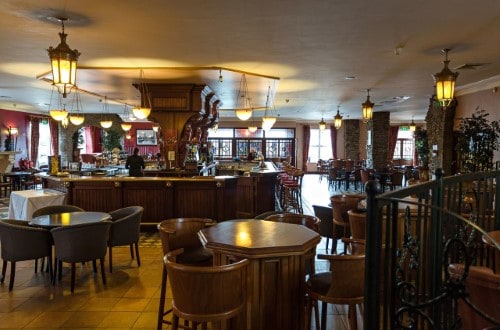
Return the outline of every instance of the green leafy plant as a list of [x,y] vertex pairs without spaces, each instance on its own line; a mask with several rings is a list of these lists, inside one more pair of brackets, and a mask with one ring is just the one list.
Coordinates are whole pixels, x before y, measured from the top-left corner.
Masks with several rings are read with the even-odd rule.
[[105,136],[104,136],[102,144],[105,150],[110,151],[111,151],[115,148],[121,147],[122,143],[122,137],[123,137],[121,132],[117,130],[109,129],[108,131],[107,129]]
[[416,128],[418,129],[414,132],[415,146],[416,150],[418,154],[419,162],[421,166],[428,167],[429,163],[429,152],[430,152],[427,133],[427,130],[419,128]]
[[461,171],[466,173],[489,170],[493,168],[493,159],[494,151],[499,149],[498,141],[500,134],[500,125],[498,121],[493,121],[489,122],[487,118],[489,114],[484,110],[480,110],[476,107],[476,111],[472,116],[461,119],[459,130],[458,141],[456,147],[460,164]]

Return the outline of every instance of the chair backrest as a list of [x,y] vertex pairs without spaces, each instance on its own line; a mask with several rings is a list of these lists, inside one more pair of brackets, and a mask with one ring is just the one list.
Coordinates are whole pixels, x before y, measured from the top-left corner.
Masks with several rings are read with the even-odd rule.
[[316,232],[319,232],[319,225],[321,221],[318,217],[314,216],[294,213],[283,213],[279,214],[269,215],[265,220],[278,222],[282,222],[301,225],[305,226],[310,229]]
[[249,262],[245,259],[235,263],[223,266],[209,267],[200,267],[183,265],[173,262],[165,256],[165,261],[173,299],[172,307],[175,314],[184,319],[208,322],[232,318],[242,311],[246,305],[246,289],[247,277],[246,273]]
[[351,194],[353,195],[334,195],[330,198],[332,205],[333,214],[333,218],[334,222],[349,224],[349,219],[347,214],[348,210],[357,210],[359,201],[366,198],[362,195]]
[[110,212],[112,225],[110,231],[110,246],[124,245],[138,242],[139,238],[141,220],[144,209],[142,206],[131,206],[119,209]]
[[69,226],[64,226],[52,229],[51,233],[54,240],[56,258],[62,261],[69,262],[81,262],[103,258],[105,257],[107,250],[107,245],[111,223],[110,221],[102,221],[100,222],[88,223]]
[[29,226],[27,221],[6,219],[0,221],[0,237],[1,255],[2,259],[10,261],[16,261],[29,260],[51,255],[52,243],[52,238],[50,232],[46,229]]
[[363,169],[360,170],[361,180],[362,184],[364,184],[369,181],[370,177],[369,172]]
[[365,254],[366,246],[366,242],[364,239],[346,238],[342,238],[342,242],[343,242],[345,247],[344,252],[344,254],[359,255],[363,255]]
[[319,218],[321,220],[319,224],[319,234],[324,237],[333,238],[333,220],[332,209],[329,207],[317,205],[313,205],[313,208],[315,216]]
[[365,234],[366,212],[357,212],[354,210],[349,210],[348,213],[349,221],[351,232],[351,234],[352,238],[363,239],[365,239],[366,235]]
[[269,211],[262,213],[254,217],[254,219],[264,219],[269,216],[272,215],[276,214],[285,213],[282,211]]
[[359,255],[333,255],[329,256],[331,274],[332,278],[330,287],[326,296],[335,298],[340,303],[345,304],[363,297],[364,296],[365,266],[365,254]]
[[403,176],[404,178],[404,173],[400,171],[394,171],[391,176],[391,182],[393,186],[402,186]]
[[56,214],[60,213],[79,212],[85,211],[81,208],[73,205],[48,205],[50,206],[46,206],[34,211],[32,215],[32,218],[44,215]]
[[[490,268],[477,266],[470,266],[466,281],[466,287],[470,301],[482,311],[487,314],[498,322],[500,322],[500,317],[499,313],[500,307],[500,274],[495,274]],[[495,324],[486,320],[476,312],[462,300],[460,299],[458,303],[458,311],[462,319],[462,325],[463,329],[485,329]],[[462,277],[463,269],[463,265],[452,264],[450,266],[450,272]]]
[[197,248],[202,246],[197,234],[202,229],[209,225],[216,224],[214,220],[206,218],[174,218],[165,220],[159,223],[157,227],[159,231],[160,237],[162,243],[163,253],[166,254],[172,251],[182,248]]

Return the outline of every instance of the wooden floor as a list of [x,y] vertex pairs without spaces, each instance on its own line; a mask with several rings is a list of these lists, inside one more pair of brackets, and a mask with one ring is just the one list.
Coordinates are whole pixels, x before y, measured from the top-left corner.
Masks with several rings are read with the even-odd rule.
[[[70,294],[69,269],[66,264],[63,271],[63,280],[54,286],[50,284],[48,273],[34,273],[33,261],[17,262],[15,285],[12,291],[8,292],[9,266],[6,281],[0,287],[0,329],[19,329],[26,328],[55,329],[59,328],[68,329],[156,329],[157,310],[159,301],[162,264],[162,252],[157,233],[143,233],[140,244],[141,267],[131,260],[128,247],[113,248],[113,274],[107,273],[107,285],[103,286],[99,276],[95,276],[89,263],[77,268],[75,292]],[[326,178],[320,180],[318,175],[305,175],[303,185],[304,213],[313,214],[312,204],[327,205],[329,202],[329,196],[337,192],[330,190]],[[347,307],[328,305],[328,329],[347,329]],[[317,271],[327,270],[327,264],[323,261],[317,261]],[[318,248],[317,253],[325,253],[325,242],[323,239]],[[358,316],[358,328],[362,329],[362,319]],[[167,306],[171,296],[168,291]]]

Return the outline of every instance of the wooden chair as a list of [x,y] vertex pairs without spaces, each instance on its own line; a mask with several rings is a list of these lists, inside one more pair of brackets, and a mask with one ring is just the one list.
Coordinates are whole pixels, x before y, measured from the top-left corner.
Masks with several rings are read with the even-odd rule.
[[[47,257],[49,261],[49,268],[52,257],[52,238],[49,231],[43,228],[29,227],[27,221],[7,219],[0,221],[1,256],[3,260],[1,284],[5,279],[7,264],[10,260],[11,265],[11,269],[9,285],[9,291],[13,289],[17,261],[32,260]],[[52,271],[50,275],[52,279]]]
[[327,304],[344,304],[349,306],[348,315],[349,323],[351,329],[357,329],[357,323],[356,306],[364,303],[364,283],[365,255],[323,255],[319,254],[318,259],[330,260],[330,271],[313,275],[308,280],[306,284],[306,292],[309,298],[307,303],[306,322],[308,329],[310,329],[310,319],[313,303],[316,301],[322,301],[321,322],[321,330],[326,329]]
[[[164,256],[175,251],[182,251],[176,255],[176,263],[195,266],[211,266],[213,263],[213,255],[209,250],[205,249],[198,238],[198,231],[210,225],[217,224],[211,219],[203,218],[175,218],[162,221],[157,227],[159,232]],[[157,323],[157,329],[161,329],[163,324],[171,324],[170,321],[165,320],[165,316],[170,313],[172,309],[165,310],[165,301],[167,282],[167,270],[163,266],[159,307]]]
[[54,276],[53,278],[55,283],[56,272],[61,271],[61,267],[57,267],[59,262],[66,262],[71,263],[71,292],[74,292],[75,282],[76,263],[89,261],[93,261],[95,267],[95,260],[100,259],[101,276],[103,284],[106,285],[106,279],[104,267],[105,258],[107,250],[107,243],[109,236],[109,232],[111,225],[110,221],[99,222],[54,228],[50,231],[54,241],[55,251]]
[[337,243],[337,238],[335,238],[333,231],[333,221],[332,210],[330,207],[315,205],[313,205],[314,215],[322,221],[319,224],[319,233],[321,236],[326,238],[326,251],[328,251],[329,241],[332,238],[332,244],[331,251],[332,255],[336,249]]
[[[500,307],[500,274],[495,274],[492,269],[480,266],[470,266],[467,277],[465,281],[467,291],[469,295],[465,298],[467,300],[496,321],[496,328],[494,323],[484,318],[464,301],[461,298],[458,302],[458,312],[461,317],[463,329],[498,329],[498,324],[500,324],[500,317],[499,313]],[[464,265],[460,264],[451,264],[449,267],[450,274],[457,279],[462,278],[464,270]]]
[[352,210],[348,210],[348,215],[351,232],[351,237],[355,239],[362,239],[364,240],[366,236],[365,233],[366,216],[366,212],[358,212],[354,210],[350,209]]
[[134,246],[135,248],[135,254],[138,267],[140,266],[140,258],[138,246],[141,220],[144,208],[140,206],[130,206],[128,207],[122,208],[109,212],[111,216],[111,225],[108,243],[108,250],[109,268],[110,274],[112,271],[112,248],[115,246],[120,246],[129,245],[130,249],[131,259],[134,259]]
[[389,187],[390,190],[393,190],[397,188],[401,188],[403,185],[404,172],[400,171],[395,171],[391,174],[390,178],[391,179],[384,184]]
[[0,193],[4,192],[3,193],[3,197],[8,197],[8,193],[10,194],[12,190],[12,185],[10,181],[8,181],[0,172]]
[[164,257],[165,266],[169,275],[169,281],[173,297],[172,308],[173,315],[172,320],[172,329],[176,330],[179,326],[179,317],[195,324],[204,323],[205,330],[208,322],[215,323],[231,319],[243,312],[246,305],[246,291],[248,260],[244,259],[229,265],[209,267],[200,267],[176,263],[170,255]]
[[349,222],[348,211],[352,209],[357,211],[359,201],[365,197],[361,195],[334,195],[330,198],[332,206],[334,232],[334,236],[347,238],[351,236],[351,230]]

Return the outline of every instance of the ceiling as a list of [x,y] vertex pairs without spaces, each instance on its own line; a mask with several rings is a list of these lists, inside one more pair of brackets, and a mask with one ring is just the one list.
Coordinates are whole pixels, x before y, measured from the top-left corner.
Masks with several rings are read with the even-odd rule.
[[[68,17],[65,27],[68,46],[81,52],[76,84],[82,91],[83,112],[98,113],[103,111],[101,100],[106,96],[109,101],[109,112],[123,114],[126,104],[137,104],[139,93],[131,84],[138,82],[141,68],[145,82],[161,82],[206,84],[213,89],[222,101],[221,121],[234,118],[234,108],[238,99],[240,82],[243,72],[248,83],[248,97],[253,107],[264,107],[269,89],[279,119],[301,122],[316,122],[323,118],[330,123],[338,108],[345,118],[357,119],[361,118],[361,103],[365,101],[368,88],[376,111],[390,111],[392,122],[423,121],[433,90],[432,74],[442,71],[444,56],[440,49],[451,48],[449,55],[451,69],[460,73],[457,82],[457,94],[500,86],[500,0],[410,1],[326,0],[304,1],[293,0],[213,1],[119,0],[3,0],[0,9],[0,108],[47,114],[51,101],[50,66],[46,48],[59,45],[60,22],[54,17]],[[65,101],[67,110],[74,109],[72,92]],[[255,111],[255,117],[263,116],[264,110]]]

